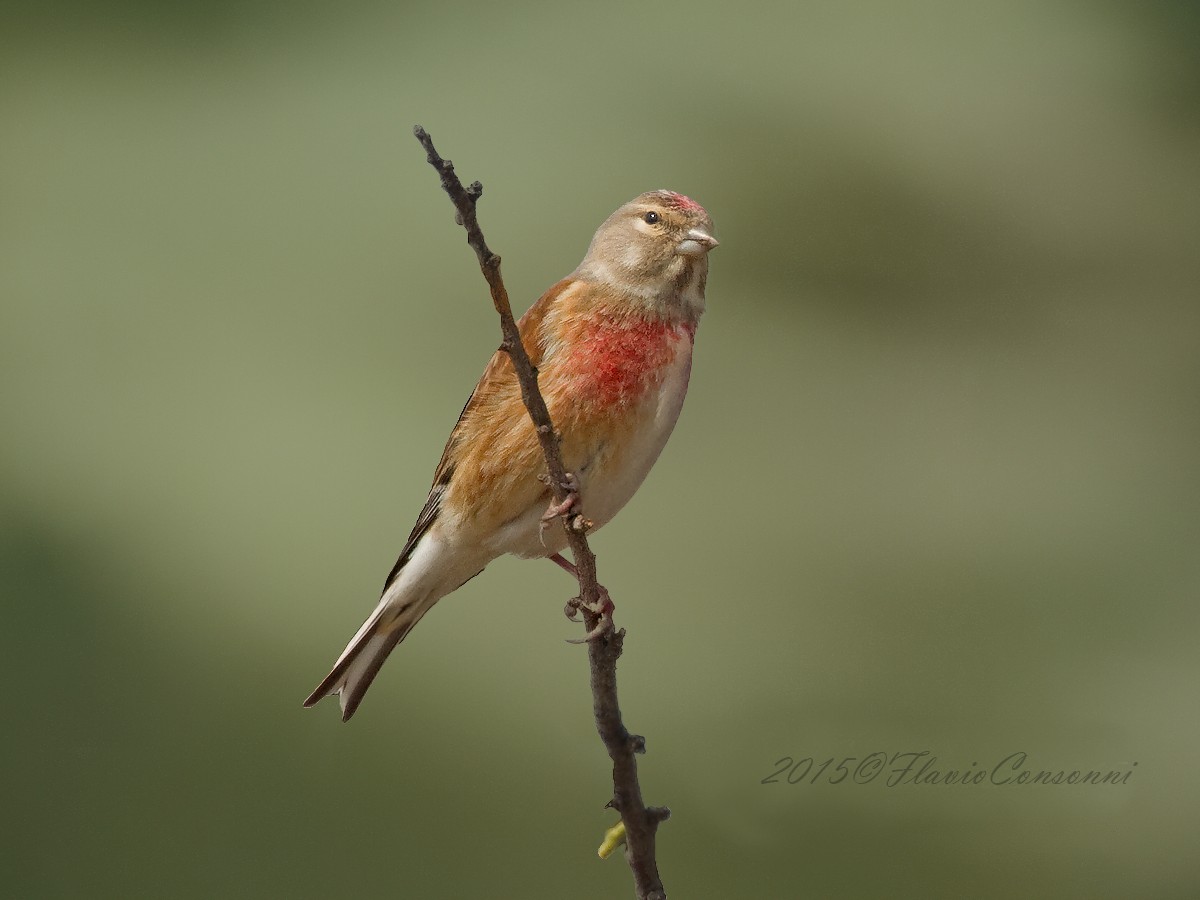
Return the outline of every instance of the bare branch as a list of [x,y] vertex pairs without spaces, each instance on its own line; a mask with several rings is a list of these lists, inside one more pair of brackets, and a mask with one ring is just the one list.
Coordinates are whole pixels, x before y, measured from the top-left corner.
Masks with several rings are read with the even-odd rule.
[[[595,556],[589,548],[585,533],[589,524],[580,512],[581,500],[572,505],[575,513],[563,521],[579,580],[580,598],[575,607],[582,611],[588,634],[599,634],[588,642],[595,724],[613,763],[614,793],[610,805],[619,812],[626,827],[627,859],[633,873],[638,900],[665,900],[666,894],[656,868],[655,841],[657,826],[671,814],[666,807],[645,807],[637,775],[636,753],[645,752],[645,739],[629,733],[623,724],[617,699],[616,662],[622,651],[625,629],[603,629],[605,594],[597,581]],[[475,252],[501,323],[503,341],[501,348],[509,353],[521,387],[522,396],[536,430],[546,460],[549,486],[556,503],[562,504],[570,491],[570,482],[561,457],[559,433],[555,430],[537,383],[537,375],[522,342],[500,271],[500,257],[489,250],[477,220],[476,207],[484,189],[478,181],[464,188],[451,162],[439,156],[428,133],[418,125],[413,131],[456,209],[456,221],[467,231],[467,242]]]

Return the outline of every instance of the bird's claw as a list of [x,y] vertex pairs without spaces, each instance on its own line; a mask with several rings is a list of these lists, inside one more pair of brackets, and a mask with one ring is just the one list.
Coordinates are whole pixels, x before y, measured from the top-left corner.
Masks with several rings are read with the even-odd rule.
[[602,616],[595,627],[582,638],[565,639],[568,643],[577,644],[587,644],[601,639],[613,631],[613,622],[611,616]]
[[[579,499],[579,483],[575,475],[571,473],[565,473],[565,478],[560,486],[565,492],[565,498],[560,502],[556,503],[552,501],[542,517],[542,522],[546,523],[560,516],[565,516],[574,506]],[[549,476],[544,475],[538,478],[548,485],[551,480]]]
[[[571,473],[565,473],[565,478],[561,485],[566,494],[563,500],[557,503],[552,500],[542,517],[539,527],[539,542],[545,547],[544,532],[549,523],[559,517],[566,517],[572,510],[579,499],[579,486],[577,478]],[[551,478],[547,475],[538,475],[539,480],[546,484],[550,484]],[[586,530],[582,523],[575,523],[576,530]],[[591,523],[584,521],[589,528]],[[578,520],[583,516],[577,516]]]

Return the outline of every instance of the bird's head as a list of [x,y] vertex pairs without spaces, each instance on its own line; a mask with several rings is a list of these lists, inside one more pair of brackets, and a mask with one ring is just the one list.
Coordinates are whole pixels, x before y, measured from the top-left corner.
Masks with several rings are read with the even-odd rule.
[[717,246],[711,218],[700,204],[681,194],[664,190],[646,192],[620,207],[599,227],[577,272],[580,277],[603,283],[662,308],[684,307],[696,318],[703,309],[708,252]]

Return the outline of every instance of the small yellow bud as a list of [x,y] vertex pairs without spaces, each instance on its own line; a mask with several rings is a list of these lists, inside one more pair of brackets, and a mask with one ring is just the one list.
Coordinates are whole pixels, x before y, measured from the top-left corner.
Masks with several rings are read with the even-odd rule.
[[598,849],[598,854],[600,858],[604,859],[608,858],[617,847],[625,843],[625,837],[626,831],[623,821],[618,821],[618,823],[605,832],[604,839],[601,845]]

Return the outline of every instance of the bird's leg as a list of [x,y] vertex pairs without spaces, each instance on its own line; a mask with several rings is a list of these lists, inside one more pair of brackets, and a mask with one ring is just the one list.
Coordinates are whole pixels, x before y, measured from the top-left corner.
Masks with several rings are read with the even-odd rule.
[[565,558],[560,553],[556,553],[549,556],[548,559],[577,579],[579,576],[578,571],[574,564]]
[[[598,584],[599,602],[596,608],[584,606],[581,597],[574,597],[565,605],[564,614],[572,621],[578,621],[578,614],[581,609],[597,617],[597,622],[583,638],[567,640],[571,643],[583,643],[595,641],[613,629],[613,614],[615,606],[606,588]],[[578,579],[579,575],[577,566],[556,552],[547,558]]]
[[[581,597],[575,597],[568,601],[564,611],[567,617],[573,621],[578,621],[578,614],[581,610],[597,619],[583,639],[567,639],[572,643],[583,643],[596,640],[611,631],[613,627],[612,614],[615,608],[607,589],[597,583],[598,602],[595,607],[585,606]],[[579,482],[573,474],[567,472],[563,486],[567,493],[563,501],[559,503],[552,502],[542,517],[539,533],[540,538],[547,524],[557,517],[567,515],[579,500]],[[579,581],[578,568],[559,553],[553,553],[548,558]],[[548,476],[542,476],[542,481],[549,482]],[[582,528],[590,527],[591,523],[583,523]]]

